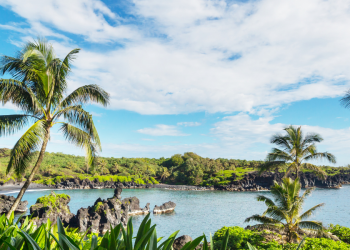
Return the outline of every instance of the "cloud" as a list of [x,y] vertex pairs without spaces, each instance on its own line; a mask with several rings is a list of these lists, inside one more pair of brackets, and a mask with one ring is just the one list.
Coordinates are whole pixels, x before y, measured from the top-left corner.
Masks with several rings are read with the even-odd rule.
[[[68,37],[69,33],[82,36],[90,42],[122,42],[124,46],[118,46],[103,52],[84,50],[80,53],[70,82],[72,87],[88,83],[99,84],[111,93],[111,108],[135,111],[142,114],[178,114],[204,111],[213,113],[218,112],[247,112],[260,115],[269,113],[284,104],[315,98],[339,97],[350,87],[350,52],[348,48],[350,36],[346,31],[350,25],[349,4],[343,0],[327,1],[319,0],[301,1],[283,1],[273,0],[234,2],[201,0],[187,1],[178,1],[134,0],[132,5],[127,9],[133,17],[134,23],[123,18],[99,0],[58,1],[16,1],[0,0],[0,4],[10,9],[27,20],[31,28],[46,34],[54,29],[56,34]],[[68,52],[74,46],[64,41],[61,46]],[[20,25],[4,24],[3,28],[10,26],[17,30]]]
[[177,125],[179,126],[192,127],[199,126],[202,124],[198,122],[178,122]]
[[88,112],[93,116],[100,117],[104,114],[102,113],[97,113],[92,111]]
[[189,134],[181,133],[183,132],[179,131],[177,127],[175,126],[160,124],[159,124],[154,127],[156,128],[146,128],[137,130],[137,132],[144,134],[155,136],[189,136]]
[[[30,1],[22,0],[16,1],[4,0],[0,0],[0,5],[7,7],[20,16],[26,19],[30,27],[31,33],[36,32],[39,34],[49,36],[54,36],[58,34],[52,31],[51,27],[57,30],[73,34],[81,35],[91,42],[113,42],[117,40],[132,39],[139,37],[138,32],[132,25],[122,25],[123,19],[115,13],[110,10],[102,1],[94,0],[76,0],[72,1],[66,0],[57,1],[53,0],[34,0]],[[12,24],[2,25],[2,28],[11,29],[21,32],[27,32],[19,28]]]

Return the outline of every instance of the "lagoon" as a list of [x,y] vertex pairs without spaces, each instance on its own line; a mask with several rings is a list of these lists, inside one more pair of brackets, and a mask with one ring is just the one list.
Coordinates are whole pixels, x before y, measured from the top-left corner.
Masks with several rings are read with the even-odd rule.
[[[266,207],[263,203],[256,201],[255,197],[261,194],[269,196],[269,192],[236,192],[214,191],[178,191],[163,189],[123,189],[122,198],[137,196],[140,200],[140,206],[144,207],[148,201],[151,205],[151,212],[155,205],[160,205],[168,201],[174,201],[177,205],[174,213],[161,215],[151,215],[152,223],[157,224],[157,232],[158,236],[168,236],[175,231],[180,230],[179,235],[186,234],[195,237],[205,234],[213,233],[217,230],[224,226],[248,226],[244,222],[245,218],[257,213],[261,214]],[[324,202],[325,206],[320,209],[312,219],[321,221],[326,225],[331,223],[350,227],[350,185],[346,185],[340,189],[316,189],[309,198],[305,201],[305,210],[317,204]],[[95,201],[98,197],[105,199],[113,196],[113,189],[90,189],[86,190],[53,190],[58,193],[65,193],[71,196],[70,209],[72,213],[76,213],[79,208],[83,207],[92,206]],[[22,199],[29,202],[28,208],[35,203],[36,199],[41,196],[50,194],[51,190],[28,190]],[[136,231],[144,216],[141,215],[133,217],[134,231]],[[2,192],[3,194],[16,196],[18,192]]]

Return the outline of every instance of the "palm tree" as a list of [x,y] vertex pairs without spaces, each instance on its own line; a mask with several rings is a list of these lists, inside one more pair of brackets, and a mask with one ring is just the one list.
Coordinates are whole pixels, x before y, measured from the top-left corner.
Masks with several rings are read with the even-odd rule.
[[71,63],[80,49],[75,49],[69,52],[63,60],[56,58],[53,47],[46,40],[40,39],[33,42],[28,42],[16,57],[2,56],[0,63],[0,70],[2,74],[9,73],[13,79],[0,79],[0,100],[3,104],[12,103],[24,113],[12,115],[0,115],[0,136],[11,135],[30,125],[11,150],[9,163],[7,167],[7,173],[13,171],[17,176],[21,176],[30,165],[35,156],[34,152],[39,150],[39,154],[29,176],[24,184],[7,216],[14,211],[41,165],[50,136],[51,128],[55,125],[60,125],[60,130],[63,134],[65,139],[77,146],[85,149],[87,164],[94,167],[95,158],[101,149],[100,140],[91,115],[83,109],[82,104],[93,102],[106,106],[109,102],[109,94],[96,85],[86,85],[78,88],[66,96],[67,84],[67,77],[71,70]]
[[335,156],[327,152],[317,152],[315,142],[316,144],[324,140],[319,134],[311,133],[304,136],[301,127],[290,126],[284,129],[286,131],[286,135],[277,134],[271,137],[271,143],[275,144],[281,148],[273,148],[271,152],[267,156],[266,162],[259,167],[260,174],[261,172],[273,169],[286,168],[286,176],[290,171],[295,171],[297,179],[299,176],[299,172],[303,169],[307,169],[312,171],[324,179],[327,175],[322,169],[310,163],[304,161],[324,159],[332,163],[336,163],[336,159]]
[[164,180],[170,176],[170,174],[168,168],[164,167],[162,169],[161,177],[160,175],[160,180]]
[[290,178],[284,178],[280,186],[276,181],[271,189],[271,193],[274,199],[274,201],[266,196],[260,195],[256,199],[265,203],[268,208],[262,215],[254,215],[246,219],[245,222],[255,221],[261,223],[254,226],[252,228],[263,229],[275,229],[284,230],[287,235],[287,241],[291,242],[296,239],[299,240],[299,234],[304,231],[301,229],[318,230],[324,229],[322,223],[317,221],[304,221],[309,217],[319,208],[325,204],[323,203],[319,204],[311,208],[302,214],[301,213],[303,204],[307,196],[311,194],[314,188],[307,189],[302,196],[299,196],[301,186],[298,178],[294,180]]

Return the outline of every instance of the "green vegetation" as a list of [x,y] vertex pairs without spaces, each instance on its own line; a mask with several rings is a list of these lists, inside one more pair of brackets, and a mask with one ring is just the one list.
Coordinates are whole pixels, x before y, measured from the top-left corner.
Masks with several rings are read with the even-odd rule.
[[[251,161],[219,158],[215,159],[203,158],[193,153],[177,154],[169,158],[126,158],[100,157],[97,162],[98,167],[94,169],[86,167],[85,157],[77,156],[60,153],[52,153],[46,152],[44,159],[39,170],[32,180],[37,183],[50,185],[54,185],[67,179],[78,178],[82,180],[87,178],[92,181],[96,179],[102,182],[111,181],[122,182],[122,183],[134,181],[143,184],[153,183],[158,184],[159,182],[171,184],[185,184],[209,186],[218,185],[225,185],[229,184],[233,181],[242,179],[247,174],[258,170],[263,161]],[[2,149],[2,155],[0,151],[0,180],[6,182],[11,178],[6,177],[6,167],[9,161],[10,149]],[[340,167],[320,166],[321,169],[331,175],[346,173],[350,172],[350,167]],[[31,174],[28,168],[23,175],[23,181]],[[100,161],[102,161],[104,170],[100,172],[101,166]],[[198,169],[192,172],[192,168]],[[196,175],[191,177],[191,174]],[[192,158],[193,160],[187,160]]]
[[335,235],[341,240],[349,244],[350,244],[350,228],[349,228],[343,226],[337,225],[333,225],[331,224],[329,229],[329,233],[330,232]]
[[[0,137],[14,134],[23,129],[29,127],[13,147],[10,153],[6,173],[14,172],[17,177],[24,175],[27,169],[31,169],[30,174],[26,177],[26,181],[7,215],[7,218],[15,210],[29,185],[33,180],[42,163],[50,135],[51,128],[56,124],[60,126],[60,130],[67,141],[86,150],[86,166],[94,166],[97,153],[101,150],[101,143],[96,129],[91,114],[84,110],[83,104],[94,102],[106,106],[109,101],[109,94],[96,85],[87,85],[80,87],[67,96],[67,78],[71,70],[71,64],[80,49],[75,49],[68,53],[62,61],[56,57],[53,47],[44,39],[26,43],[21,51],[17,53],[16,57],[2,56],[0,62],[0,74],[9,74],[13,79],[0,79],[0,100],[3,104],[10,103],[16,106],[22,113],[11,115],[0,115]],[[39,153],[34,154],[38,149]]]
[[[0,249],[23,250],[29,249],[44,250],[90,250],[94,249],[99,250],[107,249],[120,250],[171,250],[172,245],[179,232],[172,233],[168,238],[163,238],[161,242],[157,236],[156,225],[151,225],[150,213],[144,218],[137,232],[133,232],[132,220],[130,218],[126,229],[121,224],[113,228],[102,237],[96,234],[78,233],[77,229],[65,229],[62,224],[61,220],[57,218],[57,224],[52,225],[50,221],[36,229],[27,217],[21,226],[14,219],[14,214],[12,213],[8,221],[4,214],[0,218]],[[276,233],[265,231],[258,231],[246,230],[240,227],[224,227],[215,232],[214,237],[210,239],[210,246],[205,235],[201,236],[186,244],[181,250],[191,250],[198,249],[199,243],[203,244],[200,249],[205,250],[229,250],[250,249],[283,250],[312,250],[316,249],[329,250],[350,250],[350,245],[342,241],[336,241],[326,238],[305,238],[301,244],[289,243],[284,244],[278,243],[282,236]],[[274,237],[266,237],[269,235]]]
[[273,170],[277,171],[282,168],[286,171],[286,175],[293,170],[296,174],[297,179],[298,178],[299,172],[304,169],[304,170],[311,171],[323,178],[325,178],[327,174],[320,168],[310,163],[306,163],[305,161],[322,159],[325,159],[331,163],[336,163],[335,156],[327,152],[317,152],[315,142],[316,144],[324,140],[319,134],[311,133],[304,136],[301,127],[288,126],[290,127],[285,128],[286,133],[285,135],[277,134],[271,137],[271,143],[275,144],[281,148],[273,148],[271,152],[267,156],[266,163],[260,166],[260,172],[268,170]]
[[322,230],[323,226],[321,222],[315,221],[304,221],[309,217],[319,208],[324,205],[324,203],[314,206],[301,214],[303,204],[307,196],[310,195],[313,189],[308,189],[299,197],[301,187],[298,177],[295,181],[290,178],[284,178],[281,184],[275,183],[271,189],[271,193],[274,199],[274,200],[262,195],[257,196],[257,200],[265,203],[268,208],[262,215],[254,215],[246,219],[246,222],[255,221],[261,224],[254,225],[253,228],[262,229],[267,229],[282,230],[286,231],[287,237],[287,241],[290,242],[300,239],[300,233],[303,232],[302,229],[315,230]]
[[94,211],[96,212],[100,210],[100,207],[102,210],[103,206],[103,203],[102,202],[98,202],[94,207]]
[[[263,163],[262,161],[252,161],[228,159],[219,158],[215,159],[204,158],[194,153],[188,152],[183,155],[177,154],[169,158],[161,158],[157,159],[153,158],[112,158],[100,157],[97,162],[97,167],[93,169],[86,167],[86,163],[84,157],[65,154],[61,153],[52,153],[46,152],[44,159],[39,170],[36,174],[33,179],[36,183],[49,184],[53,185],[70,178],[75,178],[105,181],[118,181],[123,183],[133,181],[142,184],[152,183],[156,184],[160,182],[172,184],[183,184],[213,186],[214,185],[225,185],[234,180],[242,179],[246,173],[257,171],[259,165]],[[0,179],[6,180],[6,167],[9,161],[10,149],[3,149],[4,153],[0,157]],[[27,178],[30,174],[29,168],[23,175],[23,178]]]
[[62,199],[68,200],[70,197],[69,195],[63,194],[57,194],[52,191],[52,193],[48,195],[42,196],[44,197],[39,197],[36,202],[37,203],[44,204],[42,205],[46,207],[48,206],[52,206],[50,207],[55,208],[59,206],[59,200]]

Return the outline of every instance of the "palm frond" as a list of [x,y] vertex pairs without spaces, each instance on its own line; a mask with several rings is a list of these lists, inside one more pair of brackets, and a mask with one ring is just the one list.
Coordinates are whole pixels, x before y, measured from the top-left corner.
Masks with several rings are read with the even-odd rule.
[[22,136],[17,142],[11,151],[10,156],[10,160],[6,172],[8,173],[13,170],[14,170],[17,175],[21,175],[28,168],[30,163],[32,159],[32,153],[40,148],[41,145],[47,132],[46,127],[47,129],[47,122],[44,120],[39,120],[31,126]]
[[307,169],[313,171],[318,177],[322,179],[326,179],[327,175],[328,174],[319,167],[315,165],[308,163],[304,163],[300,166],[304,169]]
[[92,115],[83,109],[81,105],[78,105],[74,106],[70,106],[66,108],[59,111],[53,118],[57,119],[62,116],[71,123],[78,126],[88,133],[99,148],[101,148],[101,145],[99,137],[97,130],[94,125],[93,118],[92,120]]
[[273,144],[275,144],[281,147],[285,147],[283,148],[288,149],[290,150],[291,148],[290,141],[288,136],[283,136],[280,134],[276,134],[271,137],[270,142]]
[[66,139],[71,143],[75,145],[84,149],[85,149],[87,163],[89,167],[93,167],[95,166],[95,162],[98,155],[98,149],[96,146],[96,144],[88,133],[78,128],[66,123],[63,123],[60,129]]
[[258,167],[259,173],[259,175],[266,171],[270,171],[274,170],[275,171],[280,169],[285,168],[285,161],[266,161]]
[[16,106],[22,110],[27,113],[33,114],[37,114],[41,112],[41,106],[34,93],[26,85],[19,81],[12,79],[0,79],[0,101],[4,104],[8,103],[8,102],[12,103]]
[[261,195],[259,195],[256,197],[257,201],[261,201],[265,203],[266,205],[266,206],[270,207],[274,207],[276,206],[274,202],[269,198],[265,196]]
[[350,106],[350,90],[348,90],[343,98],[340,100],[342,106],[343,105],[345,108],[349,108]]
[[313,207],[306,211],[299,217],[301,221],[302,220],[305,219],[311,216],[315,211],[317,209],[325,205],[325,203],[320,203],[322,204],[319,204]]
[[310,144],[319,143],[323,141],[323,139],[320,134],[314,133],[310,133],[306,135],[302,143],[302,147],[304,147]]
[[269,218],[269,217],[256,214],[252,216],[245,219],[245,222],[255,221],[263,224],[279,224],[282,223],[278,220],[271,218]]
[[268,155],[266,161],[274,161],[278,160],[283,161],[292,161],[293,159],[288,153],[284,151],[277,148],[273,148],[269,154]]
[[314,160],[325,159],[331,163],[336,163],[336,158],[333,154],[326,152],[322,152],[324,153],[316,153],[308,156],[304,158],[306,161],[310,160]]
[[298,223],[299,227],[302,228],[306,229],[321,230],[324,228],[322,224],[322,222],[316,221],[302,221]]
[[80,87],[74,91],[63,100],[60,106],[64,108],[71,105],[78,104],[82,104],[90,102],[94,102],[106,106],[109,104],[109,94],[97,85],[86,85],[81,87]]
[[0,116],[0,137],[2,136],[6,136],[11,135],[17,132],[21,129],[26,125],[27,125],[30,118],[32,118],[32,116],[22,114],[20,115],[4,115]]

